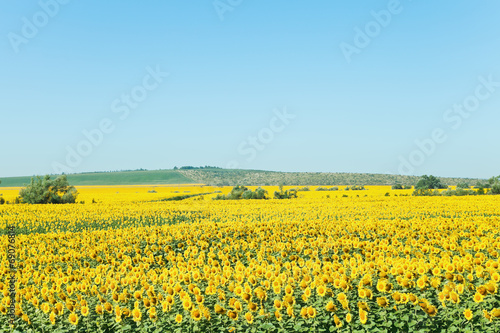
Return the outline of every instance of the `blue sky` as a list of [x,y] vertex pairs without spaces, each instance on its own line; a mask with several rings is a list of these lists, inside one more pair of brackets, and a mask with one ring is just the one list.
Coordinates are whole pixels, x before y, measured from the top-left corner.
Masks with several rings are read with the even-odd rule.
[[145,168],[162,169],[185,165],[203,165],[284,171],[363,172],[488,178],[500,174],[500,111],[500,23],[498,16],[500,5],[497,1],[377,1],[363,2],[341,1],[248,1],[228,0],[187,2],[175,1],[47,1],[5,1],[0,4],[0,108],[1,115],[0,177],[53,173]]

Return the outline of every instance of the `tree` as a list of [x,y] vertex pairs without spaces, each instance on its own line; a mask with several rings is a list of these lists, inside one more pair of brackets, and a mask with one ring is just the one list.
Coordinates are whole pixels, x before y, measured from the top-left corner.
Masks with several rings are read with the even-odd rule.
[[494,194],[500,194],[500,175],[496,177],[492,177],[489,179],[489,183],[491,184],[491,193]]
[[417,183],[415,187],[416,190],[435,189],[444,189],[448,187],[443,184],[442,184],[440,180],[434,176],[430,175],[431,176],[423,175],[422,177]]
[[66,175],[60,176],[54,180],[51,180],[49,174],[44,177],[37,176],[37,179],[32,178],[30,184],[25,188],[20,190],[19,194],[23,203],[34,204],[58,204],[75,203],[78,193],[74,187],[69,185]]
[[469,187],[470,187],[468,183],[464,182],[461,182],[457,184],[457,189],[469,189]]

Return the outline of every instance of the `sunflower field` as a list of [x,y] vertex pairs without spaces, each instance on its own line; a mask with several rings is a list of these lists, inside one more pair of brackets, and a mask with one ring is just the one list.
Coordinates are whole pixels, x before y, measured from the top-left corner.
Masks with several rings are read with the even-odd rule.
[[[171,187],[98,187],[78,188],[80,203],[67,205],[0,205],[0,332],[422,332],[500,332],[500,196],[430,197],[409,197],[410,190],[392,190],[387,186],[367,186],[365,191],[300,192],[297,199],[213,201],[216,192],[228,193],[231,189],[200,186]],[[177,201],[160,201],[179,194],[213,193]],[[9,260],[9,239],[15,239],[15,268]],[[15,189],[0,189],[8,199]],[[271,194],[277,187],[265,187]]]

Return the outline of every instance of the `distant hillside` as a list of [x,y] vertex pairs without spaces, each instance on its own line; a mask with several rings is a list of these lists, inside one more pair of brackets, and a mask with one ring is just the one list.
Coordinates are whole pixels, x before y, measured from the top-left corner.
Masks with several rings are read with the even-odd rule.
[[[242,185],[345,185],[392,185],[398,183],[405,185],[415,185],[420,177],[414,176],[391,175],[383,174],[353,173],[332,173],[310,172],[279,172],[252,170],[221,170],[217,169],[213,170],[201,169],[199,170],[178,170],[186,177],[192,179],[197,183],[202,183],[210,185],[223,185],[227,186]],[[467,182],[471,185],[475,185],[478,179],[450,178],[439,177],[445,185],[455,185],[460,182]]]
[[[420,177],[379,174],[355,173],[331,173],[297,172],[278,172],[254,170],[237,170],[204,168],[206,169],[190,169],[143,171],[103,172],[75,174],[68,175],[69,183],[76,186],[91,185],[144,185],[167,184],[187,184],[198,183],[217,186],[252,185],[344,185],[391,185],[398,183],[405,185],[415,185]],[[10,178],[0,178],[1,182],[0,187],[19,187],[29,183],[32,177],[12,177]],[[471,185],[475,185],[478,179],[450,178],[440,178],[443,183],[449,185],[455,185],[460,182],[467,182]]]
[[[79,174],[73,174],[67,175],[69,183],[76,186],[93,185],[139,185],[162,184],[185,184],[196,183],[192,179],[188,178],[179,172],[172,170],[158,170],[154,171],[136,171],[114,172],[85,173]],[[29,183],[32,177],[12,177],[10,178],[0,178],[1,182],[0,187],[19,187]]]

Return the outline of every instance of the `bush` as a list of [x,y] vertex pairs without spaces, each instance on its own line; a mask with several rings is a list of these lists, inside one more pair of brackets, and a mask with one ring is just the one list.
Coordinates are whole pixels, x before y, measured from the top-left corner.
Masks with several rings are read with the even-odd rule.
[[25,188],[20,190],[19,195],[20,195],[20,199],[23,203],[34,204],[60,204],[75,203],[78,193],[74,187],[69,185],[66,175],[61,176],[52,181],[47,174],[44,178],[38,177],[36,181],[33,177],[30,184]]
[[414,196],[437,196],[441,195],[439,191],[438,190],[424,189],[417,189],[411,194]]
[[277,199],[286,199],[297,198],[297,191],[293,190],[294,189],[283,191],[282,187],[280,187],[280,191],[275,191],[274,194],[274,198]]
[[448,190],[442,192],[441,195],[446,196],[459,196],[476,195],[478,194],[476,191],[468,189],[461,188],[457,188],[457,190],[448,189]]
[[357,190],[365,190],[364,186],[358,186],[354,185],[350,187],[348,186],[345,188],[344,189],[345,191],[354,190],[352,191]]
[[6,204],[5,203],[5,199],[2,197],[0,197],[0,205]]
[[244,186],[235,186],[228,195],[224,195],[218,194],[213,200],[234,200],[247,199],[245,200],[252,199],[267,199],[267,194],[268,192],[264,189],[260,187],[253,191]]
[[328,188],[324,187],[320,187],[316,188],[316,191],[338,191],[339,189],[339,188],[335,186],[335,187]]
[[396,184],[392,186],[392,189],[395,190],[401,190],[403,189],[403,185],[399,184]]
[[316,188],[316,191],[328,191],[329,189],[325,187],[320,187]]

